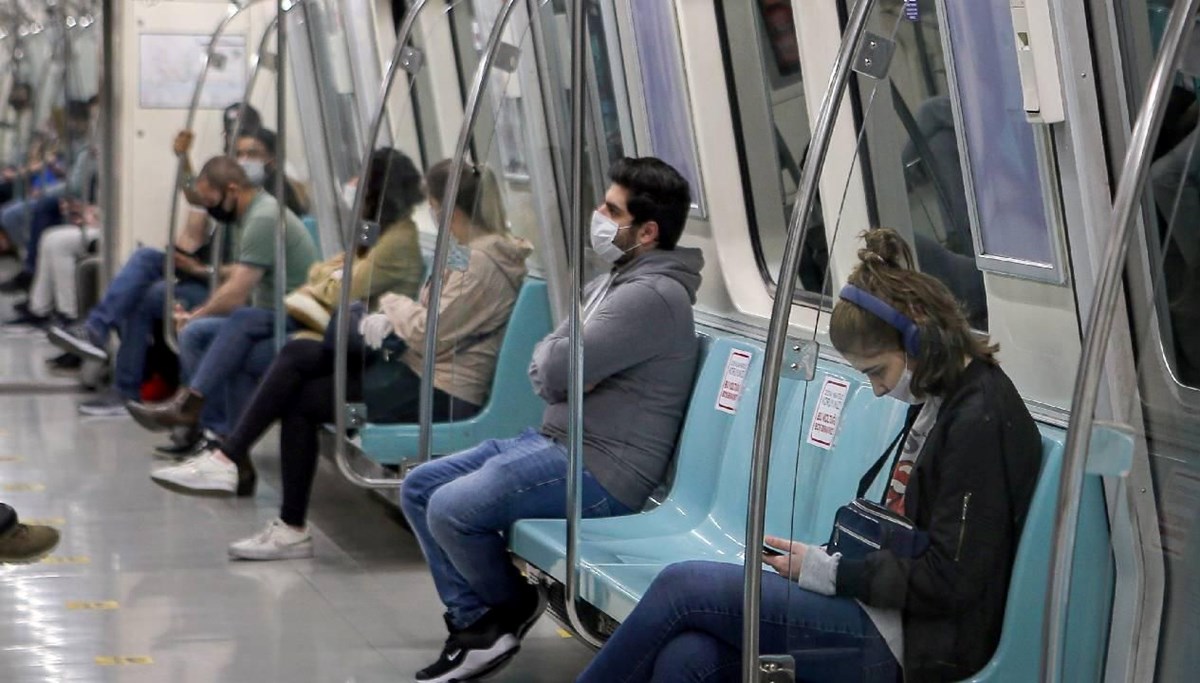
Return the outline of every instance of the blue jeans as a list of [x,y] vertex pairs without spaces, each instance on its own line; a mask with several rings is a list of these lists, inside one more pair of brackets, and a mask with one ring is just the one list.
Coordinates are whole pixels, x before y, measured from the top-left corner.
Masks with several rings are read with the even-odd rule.
[[[425,463],[408,474],[402,490],[402,509],[425,554],[441,601],[447,608],[451,623],[457,628],[469,627],[490,609],[515,599],[524,580],[508,558],[506,534],[515,521],[528,518],[564,518],[567,462],[565,448],[529,428],[517,438],[486,441],[471,449]],[[603,517],[628,514],[632,511],[616,500],[585,470],[583,478],[582,501],[585,517]]]
[[32,205],[24,264],[24,270],[30,274],[35,273],[40,244],[41,236],[48,228],[60,225],[64,223],[60,208],[60,202],[58,198],[52,197],[43,197],[34,201]]
[[[207,317],[190,321],[184,328],[180,336],[181,363],[189,388],[206,398],[200,425],[221,435],[230,434],[246,403],[252,395],[258,380],[268,369],[275,355],[274,338],[274,312],[268,309],[246,307],[235,310],[229,317]],[[289,317],[287,328],[294,331],[296,325]]]
[[[576,683],[627,683],[649,681],[656,683],[711,683],[740,681],[742,629],[743,566],[738,564],[692,561],[670,565],[659,574],[630,616],[626,619],[578,679]],[[868,616],[852,598],[822,596],[803,589],[772,571],[762,576],[761,654],[791,654],[796,660],[798,681],[860,681],[897,683],[901,669]]]
[[38,205],[44,202],[51,201],[57,207],[59,199],[65,191],[65,183],[57,182],[46,186],[41,195],[37,198],[14,200],[9,202],[0,209],[0,226],[10,237],[15,244],[28,248],[36,249],[36,240],[31,240],[30,232],[31,222]]
[[[164,269],[164,251],[143,247],[134,252],[109,284],[101,300],[89,313],[85,325],[99,337],[104,338],[116,327],[122,340],[116,357],[115,380],[116,388],[125,398],[137,400],[144,375],[146,353],[151,343],[155,326],[161,323],[165,296]],[[206,283],[189,279],[178,281],[176,288],[177,299],[187,307],[192,308],[204,300],[208,292]]]

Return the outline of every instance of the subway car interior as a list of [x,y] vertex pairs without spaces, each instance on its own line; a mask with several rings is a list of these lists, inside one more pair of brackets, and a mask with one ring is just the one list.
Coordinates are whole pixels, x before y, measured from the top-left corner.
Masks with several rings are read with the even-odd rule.
[[0,0],[0,613],[0,681],[210,682],[506,681],[516,683],[790,681],[1167,682],[1194,680],[1200,658],[1200,0]]

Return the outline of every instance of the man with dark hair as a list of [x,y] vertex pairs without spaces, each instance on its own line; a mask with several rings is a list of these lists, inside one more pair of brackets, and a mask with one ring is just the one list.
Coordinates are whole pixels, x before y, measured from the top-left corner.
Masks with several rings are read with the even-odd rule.
[[[276,191],[276,144],[277,136],[272,130],[261,128],[255,132],[241,134],[236,141],[234,150],[235,158],[242,167],[251,183],[274,195]],[[301,196],[292,180],[285,177],[284,187],[285,201],[288,208],[299,217],[308,213],[307,203]]]
[[[178,307],[175,318],[180,328],[179,344],[182,368],[189,381],[170,400],[156,404],[128,403],[127,408],[139,424],[156,432],[179,426],[200,426],[222,436],[229,434],[253,388],[237,381],[242,374],[261,375],[274,357],[273,337],[276,308],[285,293],[305,283],[317,251],[306,228],[291,211],[286,211],[284,264],[277,263],[275,244],[278,227],[279,204],[273,196],[252,184],[240,164],[227,157],[215,157],[205,164],[197,179],[195,191],[212,218],[237,228],[238,255],[221,285],[203,305],[190,312]],[[193,471],[174,469],[183,476],[212,474],[201,466],[214,460],[201,453]],[[237,474],[235,469],[230,479],[217,478],[218,484],[232,494],[236,487]],[[285,267],[285,292],[275,291],[275,271]]]
[[[636,513],[665,476],[693,383],[698,350],[692,309],[701,280],[703,257],[699,249],[676,247],[692,205],[689,184],[676,170],[656,158],[620,159],[610,171],[611,184],[591,219],[590,238],[595,255],[613,265],[610,271],[587,286],[583,319],[584,370],[583,509],[588,518]],[[566,482],[569,409],[567,399],[570,340],[566,320],[535,347],[529,373],[534,389],[546,402],[542,425],[513,439],[486,441],[475,448],[421,465],[406,477],[401,506],[428,560],[439,595],[447,609],[445,620],[450,634],[439,660],[416,674],[416,681],[468,680],[499,668],[514,652],[545,606],[538,590],[529,586],[508,560],[505,534],[518,518],[563,518]]]

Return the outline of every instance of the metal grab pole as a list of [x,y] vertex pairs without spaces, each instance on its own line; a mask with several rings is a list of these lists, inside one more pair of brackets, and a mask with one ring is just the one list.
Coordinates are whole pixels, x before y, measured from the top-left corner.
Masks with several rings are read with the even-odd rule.
[[[172,351],[178,352],[178,344],[173,316],[176,299],[175,290],[176,269],[175,264],[175,245],[177,234],[176,216],[178,211],[180,193],[183,189],[183,183],[187,161],[187,152],[178,156],[175,181],[172,187],[172,195],[168,220],[168,241],[165,249],[164,268],[165,293],[163,315],[163,339]],[[242,12],[261,0],[250,0],[243,5],[231,0],[226,14],[211,35],[209,44],[189,107],[184,129],[189,131],[193,129],[198,108],[204,85],[216,51],[218,40],[232,21]]]
[[568,464],[566,500],[566,609],[569,625],[586,644],[599,649],[604,642],[584,625],[578,614],[580,571],[578,564],[579,526],[582,509],[581,491],[582,487],[584,355],[582,339],[582,292],[585,285],[585,249],[581,228],[583,224],[583,162],[585,127],[584,110],[585,95],[584,64],[586,45],[586,13],[581,1],[571,4],[571,74],[570,189],[567,227],[570,253],[568,258],[571,287],[571,302],[569,310],[569,331],[570,347],[568,390],[569,419]]
[[358,175],[359,180],[344,241],[344,253],[341,288],[335,334],[335,426],[335,460],[342,475],[353,484],[366,488],[386,488],[399,486],[403,478],[372,478],[364,476],[354,470],[350,462],[344,437],[348,428],[345,407],[347,403],[349,316],[353,261],[352,254],[356,244],[366,195],[365,188],[375,144],[385,119],[387,105],[397,72],[405,62],[406,46],[415,28],[416,19],[427,4],[427,0],[417,0],[409,8],[403,19],[391,60],[388,62],[381,85],[378,108],[364,142],[364,149]]
[[1045,637],[1043,641],[1041,679],[1048,682],[1061,680],[1066,621],[1081,493],[1105,353],[1114,320],[1132,225],[1149,171],[1154,146],[1160,131],[1177,64],[1193,30],[1200,0],[1188,0],[1173,5],[1160,49],[1132,135],[1122,169],[1112,211],[1112,226],[1083,336],[1084,344],[1072,400],[1072,419],[1067,432],[1063,465],[1059,486],[1054,533],[1054,549],[1049,577],[1049,605],[1044,618]]
[[118,52],[120,23],[118,13],[119,0],[102,0],[102,28],[101,32],[102,58],[100,97],[100,166],[99,181],[102,212],[101,269],[101,289],[107,286],[114,273],[116,245],[116,227],[119,222],[119,192],[116,135],[116,112],[121,60]]
[[473,78],[447,184],[442,199],[442,212],[432,267],[428,305],[423,370],[419,401],[419,422],[420,426],[419,453],[420,462],[430,461],[432,453],[433,384],[437,347],[437,334],[440,315],[440,303],[443,285],[443,274],[449,249],[450,228],[470,140],[482,103],[482,95],[488,81],[487,77],[494,62],[508,21],[518,0],[506,0],[496,18],[483,54]]
[[760,593],[762,569],[756,559],[763,540],[769,457],[771,450],[778,385],[800,258],[800,250],[804,242],[817,191],[820,173],[825,161],[841,101],[851,73],[855,51],[866,28],[868,18],[876,0],[858,0],[850,14],[834,68],[822,102],[808,157],[802,171],[800,187],[790,225],[780,270],[764,357],[763,376],[758,403],[750,477],[748,514],[745,543],[743,622],[742,681],[758,681]]
[[[226,146],[226,154],[233,159],[236,155],[236,142],[244,128],[246,110],[260,73],[264,65],[262,57],[265,53],[268,40],[277,27],[279,16],[272,18],[264,30],[256,52],[252,58],[251,74],[239,105],[233,129]],[[220,284],[220,270],[223,258],[225,234],[227,225],[216,223],[210,242],[210,266],[209,283],[210,291],[215,291]]]
[[[288,0],[277,0],[276,24],[277,30],[276,67],[276,105],[277,109],[275,194],[278,206],[274,251],[274,342],[277,353],[286,342],[286,310],[283,302],[287,292],[287,261],[286,246],[288,209],[286,202],[286,135],[287,131],[286,66],[287,25],[285,13],[292,5]],[[239,120],[244,110],[244,106],[239,108]]]

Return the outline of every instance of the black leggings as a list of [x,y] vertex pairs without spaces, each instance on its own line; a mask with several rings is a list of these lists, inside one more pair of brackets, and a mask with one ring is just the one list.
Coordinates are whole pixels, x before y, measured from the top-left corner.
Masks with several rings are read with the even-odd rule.
[[[322,425],[334,421],[334,353],[319,341],[299,339],[288,342],[271,365],[231,435],[222,444],[222,451],[238,465],[239,470],[250,468],[249,451],[275,420],[280,420],[280,458],[283,489],[281,518],[287,525],[304,526],[319,450],[319,433]],[[393,422],[418,422],[419,375],[405,368],[395,386],[397,394],[412,397],[411,406],[406,405],[400,414],[391,416]],[[450,415],[462,420],[477,413],[480,407],[457,399],[435,388],[433,421],[446,421]],[[349,372],[347,391],[348,400],[356,401],[361,394],[359,372]]]

